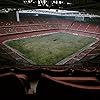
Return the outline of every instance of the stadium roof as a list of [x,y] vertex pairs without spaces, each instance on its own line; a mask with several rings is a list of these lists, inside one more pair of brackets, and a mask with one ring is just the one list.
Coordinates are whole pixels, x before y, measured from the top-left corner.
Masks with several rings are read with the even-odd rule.
[[11,8],[16,9],[55,9],[70,10],[76,10],[80,11],[81,10],[90,12],[94,13],[98,13],[99,10],[100,12],[100,1],[98,0],[0,0],[0,9],[4,9],[8,10],[9,8],[13,9]]
[[95,0],[0,0],[0,8],[48,8],[59,9],[57,8],[62,9],[85,9],[83,8],[88,9],[89,7],[89,9],[93,8],[92,9],[100,8],[100,1],[98,0],[99,1]]
[[82,12],[76,11],[63,10],[53,9],[35,9],[31,10],[21,10],[17,12],[22,13],[33,13],[37,15],[38,14],[46,14],[51,15],[64,16],[69,16],[82,17],[91,17],[89,18],[96,17],[100,17],[99,15],[96,15]]

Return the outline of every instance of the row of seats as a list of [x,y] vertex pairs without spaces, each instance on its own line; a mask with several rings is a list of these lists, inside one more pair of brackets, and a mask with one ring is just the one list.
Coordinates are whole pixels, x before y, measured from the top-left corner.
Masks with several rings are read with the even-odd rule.
[[98,25],[90,24],[88,23],[78,22],[70,20],[63,19],[57,18],[59,19],[55,18],[57,19],[53,18],[55,19],[51,18],[26,18],[28,19],[24,18],[25,19],[19,22],[11,21],[12,22],[8,21],[9,22],[5,21],[3,22],[2,20],[0,23],[0,33],[1,35],[10,34],[18,33],[29,32],[41,30],[45,30],[56,29],[67,29],[79,31],[93,33],[97,34],[100,33],[100,26]]
[[[78,76],[68,76],[60,74],[65,72],[62,72],[58,71],[59,75],[60,76],[57,76],[54,74],[58,72],[56,70],[55,73],[51,75],[50,76],[50,72],[44,73],[42,69],[42,72],[39,74],[36,70],[40,71],[39,70],[41,69],[34,68],[33,70],[30,68],[26,68],[26,71],[24,68],[23,70],[19,69],[14,69],[17,71],[12,70],[13,72],[8,72],[12,69],[3,69],[1,70],[5,73],[0,74],[0,97],[1,95],[14,96],[23,96],[28,95],[30,94],[29,90],[33,87],[29,85],[35,78],[36,77],[37,77],[38,82],[36,87],[36,94],[34,94],[38,97],[51,97],[55,96],[57,97],[59,96],[64,98],[65,97],[71,97],[69,98],[75,97],[73,98],[77,99],[81,97],[81,98],[92,97],[99,97],[100,93],[100,78],[96,76],[89,76],[84,73],[86,75],[84,76],[79,76],[81,72],[81,70]],[[35,76],[34,78],[34,76],[36,73],[40,76],[39,77]],[[66,75],[68,72],[66,71]],[[33,93],[32,95],[34,95]],[[6,71],[3,71],[4,70]]]
[[30,25],[28,24],[33,25],[47,24],[56,24],[54,23],[58,24],[62,24],[60,23],[65,24],[67,23],[67,25],[72,23],[73,21],[63,19],[59,18],[43,18],[39,17],[41,18],[38,17],[34,18],[36,17],[29,18],[31,17],[27,18],[29,17],[25,18],[25,15],[24,18],[20,18],[21,20],[21,22],[11,21],[6,20],[8,21],[0,21],[0,27],[4,27],[13,26],[18,26],[16,25],[21,26]]
[[85,32],[96,33],[100,33],[100,26],[99,25],[86,23],[80,22],[74,22],[70,28],[71,30],[75,30]]
[[94,97],[96,98],[94,99],[99,98],[100,98],[99,96],[100,94],[100,80],[99,80],[95,77],[56,77],[50,76],[46,74],[42,74],[37,86],[36,90],[37,96],[39,96],[44,98],[48,97],[46,98],[58,97],[62,97],[64,99],[79,99],[77,100],[83,99],[95,98]]
[[45,25],[31,25],[27,26],[29,25],[25,26],[19,26],[5,27],[0,27],[0,34],[1,36],[4,35],[14,34],[19,33],[23,33],[37,31],[48,30],[52,30],[56,29],[56,30],[60,29],[64,29],[68,26],[67,25],[61,26],[63,25],[53,24],[49,24]]
[[[80,77],[84,76],[82,77],[89,76],[87,77],[92,76],[97,76],[95,75],[100,74],[98,71],[99,70],[100,70],[100,69],[96,68],[98,67],[91,67],[77,66],[69,67],[67,66],[63,67],[65,66],[60,66],[61,67],[63,68],[61,69],[57,68],[59,69],[56,68],[59,67],[59,66],[56,66],[50,68],[50,65],[49,67],[47,66],[39,66],[41,67],[37,66],[39,67],[35,66],[26,67],[28,66],[20,67],[22,66],[17,67],[15,66],[13,67],[8,68],[10,67],[6,68],[4,68],[0,69],[0,74],[3,74],[3,72],[9,72],[10,71],[16,73],[22,73],[28,76],[29,78],[30,76],[30,80],[33,76],[35,78],[39,78],[41,73],[47,74],[51,76],[57,76],[55,77],[66,76],[74,76],[72,77],[76,76],[80,76],[78,75],[82,76]],[[46,68],[43,68],[44,67]]]

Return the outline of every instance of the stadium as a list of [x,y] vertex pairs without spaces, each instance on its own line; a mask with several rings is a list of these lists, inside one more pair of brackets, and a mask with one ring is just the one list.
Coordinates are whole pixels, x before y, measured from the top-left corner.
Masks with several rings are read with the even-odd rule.
[[99,99],[100,91],[100,33],[100,16],[99,7],[100,3],[96,1],[92,0],[82,0],[81,2],[77,0],[51,0],[51,2],[48,0],[11,0],[7,1],[5,0],[1,0],[0,3],[0,62],[0,91],[1,95],[14,96],[28,96],[28,99],[37,97],[54,97],[54,96],[58,97],[79,99],[84,98],[84,99],[94,97]]

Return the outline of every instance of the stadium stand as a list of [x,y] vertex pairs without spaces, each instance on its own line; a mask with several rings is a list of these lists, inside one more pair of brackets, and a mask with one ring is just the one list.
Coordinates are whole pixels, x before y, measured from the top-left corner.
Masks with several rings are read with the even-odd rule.
[[97,26],[98,25],[90,25],[89,23],[89,25],[86,29],[85,31],[92,33],[94,33]]
[[100,26],[96,26],[98,27],[96,28],[95,33],[100,33]]
[[52,77],[48,75],[44,74],[42,74],[37,86],[37,95],[43,97],[53,97],[53,96],[65,98],[76,99],[80,100],[82,98],[86,99],[87,98],[95,97],[95,98],[99,97],[100,93],[99,95],[100,91],[100,88],[98,79],[97,79],[94,77]]
[[81,23],[79,27],[78,28],[79,31],[83,31],[83,33],[86,29],[88,25],[87,23]]
[[80,25],[80,23],[76,22],[74,22],[70,28],[73,30],[77,30]]
[[[73,33],[75,32],[80,35],[82,34],[83,35],[91,36],[96,37],[97,33],[99,36],[99,25],[95,24],[85,23],[86,22],[81,22],[70,20],[59,18],[52,18],[38,17],[34,17],[36,16],[30,17],[31,16],[27,17],[27,16],[25,17],[24,15],[24,19],[21,15],[22,19],[21,17],[21,22],[9,21],[5,22],[7,21],[1,21],[0,28],[0,36],[7,35],[9,40],[10,33],[11,34],[17,34],[23,33],[23,37],[26,32],[28,34],[24,36],[29,36],[27,35],[33,32],[39,32],[42,33],[42,31],[49,31],[56,30],[54,31],[58,30],[61,31],[59,30],[64,30],[69,31]],[[96,48],[89,48],[83,51],[75,56],[74,55],[74,60],[73,58],[66,62],[66,65],[72,63],[73,63],[73,64],[79,60],[83,60],[81,59],[87,57],[87,59],[93,55],[95,55],[95,56],[99,54],[99,46],[98,49],[94,50]],[[21,57],[17,57],[17,58],[14,56],[16,54],[11,54],[13,55],[11,56],[16,58],[15,59],[19,58]],[[24,60],[21,59],[21,60],[19,59],[18,62],[20,61],[25,62]],[[20,37],[18,35],[16,36]],[[94,45],[90,46],[93,47],[93,46]],[[37,33],[37,35],[38,34],[40,33]],[[96,45],[95,43],[94,46]],[[88,57],[86,56],[89,55]],[[34,34],[36,33],[34,33],[32,33]]]
[[[91,15],[85,14],[87,12],[83,13],[86,9],[83,9],[85,4],[87,9],[88,6],[91,7],[92,6],[93,7],[94,4],[95,7],[98,7],[98,5],[97,6],[95,6],[95,1],[93,0],[82,0],[82,1],[79,1],[75,5],[81,6],[83,10],[83,12],[82,12],[83,14],[77,12],[72,12],[72,14],[69,13],[60,13],[57,9],[56,12],[51,12],[48,18],[48,15],[43,16],[44,15],[38,14],[39,13],[38,10],[35,9],[33,9],[37,11],[37,13],[32,15],[32,14],[26,14],[25,12],[24,14],[20,13],[20,21],[17,20],[16,22],[16,18],[13,18],[12,13],[14,13],[14,17],[16,10],[18,10],[21,11],[21,8],[19,9],[21,6],[25,7],[25,9],[27,9],[27,3],[29,3],[28,7],[29,7],[28,9],[32,7],[29,7],[29,6],[34,5],[35,3],[34,1],[37,1],[37,0],[17,0],[18,2],[15,1],[14,0],[1,0],[1,2],[0,2],[0,96],[4,95],[4,96],[8,96],[8,95],[12,97],[17,96],[31,95],[33,97],[33,96],[36,96],[36,97],[44,97],[40,99],[43,99],[46,98],[49,99],[49,98],[53,97],[53,100],[55,96],[58,98],[58,97],[62,97],[62,99],[68,99],[68,100],[73,98],[75,100],[76,99],[90,99],[95,97],[95,99],[97,99],[100,98],[100,23],[95,23],[88,22],[88,20],[94,20],[94,15],[91,14]],[[93,37],[93,38],[96,38],[97,41],[94,44],[92,44],[87,48],[74,54],[68,59],[60,65],[58,64],[52,66],[47,65],[47,66],[41,66],[33,65],[30,60],[27,59],[17,52],[16,51],[5,44],[5,42],[11,39],[30,37],[34,35],[37,36],[45,33],[46,34],[50,32],[68,32],[76,35],[83,35],[87,37]],[[18,7],[18,9],[10,9],[11,11],[9,11],[8,13],[2,13],[2,10],[7,10],[8,11],[9,9],[3,9],[1,10],[2,6],[4,6],[5,4],[2,4],[3,1],[6,2],[6,1],[8,2],[4,8],[8,7],[7,4],[9,5],[9,1],[10,1],[10,5],[12,5],[12,3],[14,3],[13,6]],[[72,6],[74,8],[74,2],[76,2],[76,0],[72,0],[69,1],[72,2],[72,5],[70,3],[66,6],[71,7]],[[58,3],[60,1],[62,3],[63,2],[63,6],[67,3],[66,0],[58,0]],[[54,3],[53,1],[55,1],[55,0],[51,0],[51,1],[47,0],[47,4],[43,6],[47,6],[48,5],[48,7],[50,2]],[[60,15],[67,15],[67,17],[64,16],[53,16],[51,17],[52,14],[58,14],[59,13]],[[82,1],[87,1],[87,3],[83,3],[84,5],[78,5],[78,3],[81,3]],[[40,6],[45,0],[38,0],[40,2],[41,1]],[[26,5],[23,6],[22,2],[26,2]],[[16,6],[18,3],[20,1],[20,6]],[[58,7],[57,4],[52,5],[55,7],[55,5]],[[73,17],[69,15],[76,15]],[[46,11],[43,12],[43,14],[46,13]],[[61,4],[59,4],[59,7],[61,6]],[[81,18],[80,18],[80,14],[81,14]],[[89,3],[90,3],[90,6],[89,6]],[[100,3],[99,3],[99,6],[100,6]],[[63,7],[60,8],[63,9]],[[10,17],[9,17],[9,14],[10,14]],[[85,17],[86,17],[86,20],[85,20]],[[31,100],[35,98],[32,98]],[[30,98],[27,99],[29,100]],[[92,2],[94,3],[92,4]],[[87,16],[89,17],[87,18]],[[29,1],[30,1],[30,4]],[[54,2],[57,3],[57,2]],[[80,20],[81,19],[81,21]]]

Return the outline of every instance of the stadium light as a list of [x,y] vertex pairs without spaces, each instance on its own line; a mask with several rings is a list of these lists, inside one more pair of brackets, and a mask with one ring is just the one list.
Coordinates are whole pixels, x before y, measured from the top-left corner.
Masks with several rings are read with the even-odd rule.
[[67,5],[71,5],[72,3],[67,2]]

